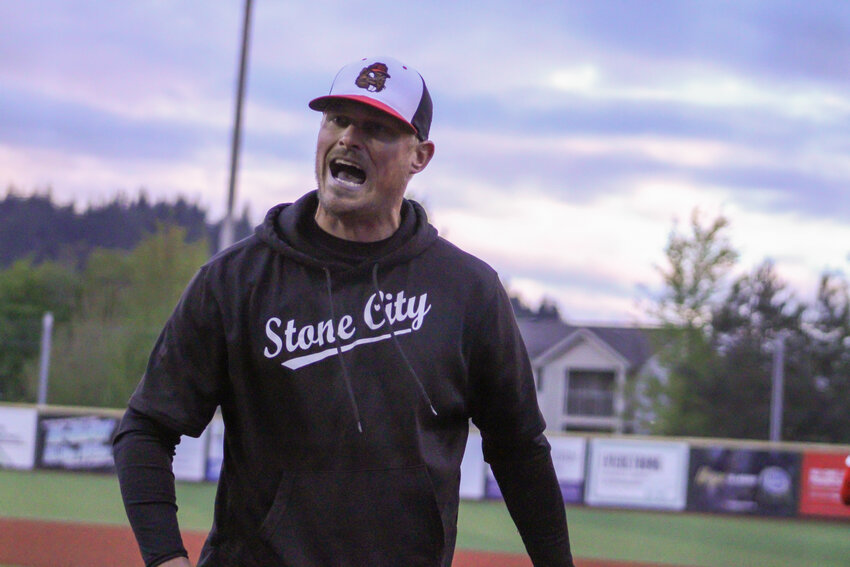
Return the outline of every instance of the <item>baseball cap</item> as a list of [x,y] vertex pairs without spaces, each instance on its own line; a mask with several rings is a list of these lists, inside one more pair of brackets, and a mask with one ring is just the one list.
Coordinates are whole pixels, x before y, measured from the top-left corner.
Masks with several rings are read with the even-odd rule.
[[432,117],[432,101],[424,80],[417,71],[390,57],[383,57],[362,58],[347,65],[338,72],[331,86],[329,94],[314,99],[308,104],[312,110],[323,111],[331,101],[341,99],[357,101],[381,110],[402,121],[410,127],[420,140],[427,141]]

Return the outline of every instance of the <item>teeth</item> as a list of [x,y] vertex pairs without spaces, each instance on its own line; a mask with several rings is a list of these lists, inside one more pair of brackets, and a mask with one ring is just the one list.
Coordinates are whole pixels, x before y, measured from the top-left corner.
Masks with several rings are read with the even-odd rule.
[[364,183],[366,179],[365,171],[356,163],[343,159],[333,159],[330,163],[330,172],[333,177],[339,181],[349,184],[360,185]]

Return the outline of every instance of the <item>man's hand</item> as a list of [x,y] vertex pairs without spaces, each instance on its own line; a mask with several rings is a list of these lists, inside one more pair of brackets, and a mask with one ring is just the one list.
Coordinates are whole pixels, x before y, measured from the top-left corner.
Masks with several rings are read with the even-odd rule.
[[159,563],[159,567],[192,567],[192,566],[188,559],[184,557],[178,557],[173,559],[172,559],[160,564]]

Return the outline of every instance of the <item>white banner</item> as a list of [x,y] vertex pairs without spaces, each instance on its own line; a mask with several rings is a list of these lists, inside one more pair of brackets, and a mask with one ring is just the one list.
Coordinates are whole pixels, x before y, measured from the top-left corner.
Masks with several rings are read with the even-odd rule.
[[206,429],[206,433],[209,437],[206,464],[206,480],[216,482],[219,480],[221,465],[222,465],[224,448],[224,424],[221,417],[215,416]]
[[683,510],[686,506],[689,450],[687,443],[677,442],[656,442],[636,440],[594,439],[590,443],[590,452],[585,500],[588,505],[632,507],[677,510]]
[[199,438],[195,438],[188,436],[182,436],[180,441],[176,448],[172,466],[176,480],[191,481],[205,481],[206,471],[207,445],[209,436],[207,427]]
[[485,490],[485,465],[481,443],[481,435],[476,431],[470,431],[461,465],[461,471],[460,488],[459,492],[462,499],[483,499]]
[[37,412],[35,408],[6,407],[0,407],[0,469],[6,468],[15,469],[34,469],[37,427]]

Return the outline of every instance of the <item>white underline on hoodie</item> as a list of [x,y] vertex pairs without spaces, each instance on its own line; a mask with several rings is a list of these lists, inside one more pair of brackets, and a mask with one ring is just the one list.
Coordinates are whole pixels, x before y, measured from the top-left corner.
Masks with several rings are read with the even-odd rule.
[[335,347],[307,355],[302,356],[289,359],[283,362],[282,366],[286,367],[292,370],[296,370],[337,354],[337,349],[342,352],[346,352],[358,346],[390,339],[393,334],[398,335],[411,333],[413,329],[402,329],[389,333],[373,337],[358,339],[348,344],[339,347]]

